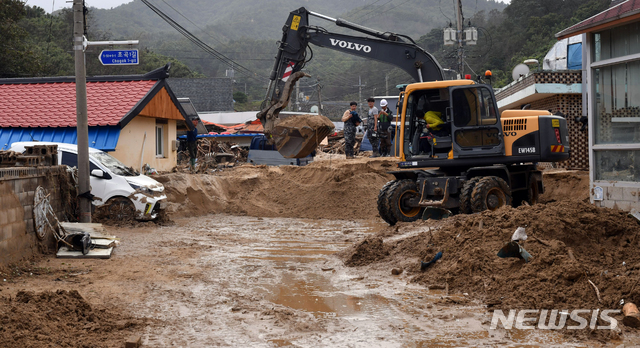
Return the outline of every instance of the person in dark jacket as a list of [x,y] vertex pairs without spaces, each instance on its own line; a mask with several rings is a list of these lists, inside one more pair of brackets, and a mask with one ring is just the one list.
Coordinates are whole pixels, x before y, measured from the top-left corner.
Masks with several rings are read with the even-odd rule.
[[357,112],[355,111],[357,107],[357,102],[350,102],[350,109],[346,110],[342,116],[342,120],[344,124],[344,128],[345,150],[345,154],[347,159],[354,159],[354,149],[355,143],[356,127],[362,122]]
[[192,119],[193,129],[187,131],[187,147],[189,152],[190,160],[190,166],[192,171],[195,171],[195,166],[197,155],[197,133],[198,135],[197,127],[198,121]]
[[378,121],[379,121],[378,128],[378,133],[380,137],[380,155],[384,157],[385,156],[390,156],[391,144],[391,135],[389,131],[393,115],[392,111],[387,107],[387,103],[386,99],[382,99],[380,102],[381,109],[379,110]]

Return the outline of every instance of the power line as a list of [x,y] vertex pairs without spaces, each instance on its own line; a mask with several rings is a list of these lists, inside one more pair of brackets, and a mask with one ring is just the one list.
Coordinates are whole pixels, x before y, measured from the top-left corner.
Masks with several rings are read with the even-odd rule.
[[365,17],[371,13],[375,12],[376,10],[380,10],[383,6],[393,1],[394,0],[389,0],[368,12],[362,15],[355,19],[354,20],[354,21],[359,20]]
[[164,0],[162,0],[163,2],[177,13],[184,18],[189,22],[206,34],[213,39],[221,44],[225,44],[223,42],[216,38],[206,32],[195,23],[185,16],[180,12]]
[[[405,4],[412,0],[407,0],[403,2],[386,10],[385,13],[394,9],[400,6]],[[361,22],[360,24],[364,23],[366,21],[382,14],[383,13],[379,12],[372,15],[372,16],[362,21]]]
[[258,74],[238,63],[217,51],[202,41],[193,34],[179,24],[169,16],[153,5],[147,0],[140,0],[159,16],[186,38],[204,51],[233,68],[235,67],[239,68],[238,72],[242,73],[257,80],[261,80],[257,78]]

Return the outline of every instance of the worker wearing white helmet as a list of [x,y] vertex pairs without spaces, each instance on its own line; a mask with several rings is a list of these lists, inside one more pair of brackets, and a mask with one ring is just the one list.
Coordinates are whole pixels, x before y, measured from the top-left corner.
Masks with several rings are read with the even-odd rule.
[[389,132],[393,115],[391,110],[387,106],[387,102],[385,98],[380,101],[381,110],[380,108],[379,113],[378,119],[379,123],[377,128],[380,139],[380,152],[381,156],[390,156],[391,144],[391,138]]

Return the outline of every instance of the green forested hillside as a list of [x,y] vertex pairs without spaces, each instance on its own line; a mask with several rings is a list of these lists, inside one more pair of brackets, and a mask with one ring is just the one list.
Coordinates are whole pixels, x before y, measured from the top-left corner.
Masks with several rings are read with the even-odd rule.
[[[130,67],[102,67],[96,57],[100,50],[94,49],[87,53],[87,71],[89,75],[143,73],[159,67],[172,60],[175,64],[171,72],[173,77],[190,76],[222,77],[229,68],[235,70],[235,91],[248,94],[248,103],[263,99],[276,50],[276,44],[289,11],[302,6],[329,16],[340,17],[375,29],[409,35],[437,58],[443,68],[455,68],[455,47],[443,45],[442,29],[455,19],[453,2],[449,0],[331,0],[324,1],[258,0],[223,1],[219,0],[149,0],[203,41],[234,61],[233,65],[216,60],[176,32],[139,0],[111,10],[90,9],[88,17],[89,40],[140,39],[141,65]],[[554,33],[606,9],[611,0],[512,0],[510,5],[484,0],[463,0],[464,24],[479,27],[479,45],[466,47],[466,62],[465,73],[480,74],[489,68],[494,74],[494,87],[510,83],[510,71],[517,64],[528,58],[542,59],[548,50],[556,41]],[[0,45],[0,77],[73,75],[73,58],[71,49],[72,11],[66,10],[50,15],[38,8],[26,6],[19,0],[4,0],[0,13],[0,28],[4,45]],[[301,81],[301,90],[313,104],[317,98],[317,83],[322,86],[322,99],[326,102],[357,99],[359,80],[363,85],[363,98],[373,95],[396,94],[395,85],[412,81],[407,74],[391,66],[322,48],[312,47],[314,56],[305,68],[313,77]],[[330,22],[312,17],[312,24],[322,26],[331,31],[362,35],[337,27]],[[249,69],[251,73],[242,72],[242,67]]]
[[[210,42],[215,44],[217,39],[224,41],[241,38],[256,39],[277,39],[281,34],[281,29],[290,11],[302,7],[332,17],[340,17],[363,25],[416,37],[423,35],[433,28],[445,26],[448,22],[446,17],[454,19],[454,8],[450,0],[291,0],[148,0],[154,5],[189,29],[195,32],[205,29],[207,38],[213,37]],[[129,37],[149,33],[174,32],[171,28],[139,0],[109,10],[93,9],[95,22],[93,26],[98,30],[107,31],[115,37]],[[463,5],[469,15],[481,10],[503,9],[506,5],[492,0],[464,0]],[[314,25],[330,26],[329,22],[314,18]]]

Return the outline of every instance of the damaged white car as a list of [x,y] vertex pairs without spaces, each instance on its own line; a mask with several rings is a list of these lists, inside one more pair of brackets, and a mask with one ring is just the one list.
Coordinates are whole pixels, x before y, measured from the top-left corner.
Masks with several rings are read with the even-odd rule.
[[[93,204],[97,207],[106,203],[113,214],[118,215],[128,212],[134,212],[137,220],[151,220],[156,219],[166,203],[166,197],[163,185],[155,180],[128,167],[107,153],[97,149],[89,148],[91,193],[94,197]],[[17,142],[12,144],[10,151],[25,153],[25,147],[37,145],[58,145],[58,164],[76,168],[78,162],[77,145],[73,144],[49,142]]]

